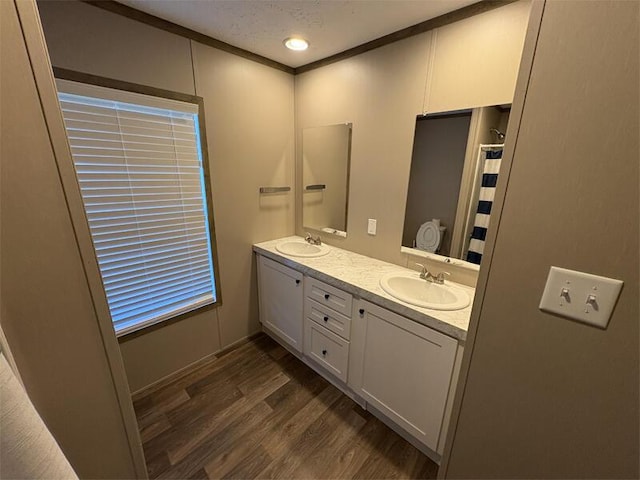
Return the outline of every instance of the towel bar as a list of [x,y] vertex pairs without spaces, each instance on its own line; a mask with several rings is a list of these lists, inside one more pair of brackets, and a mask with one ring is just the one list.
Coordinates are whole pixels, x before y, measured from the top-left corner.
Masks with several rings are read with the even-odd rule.
[[287,192],[291,190],[291,187],[287,186],[283,186],[281,187],[260,187],[259,191],[261,195],[262,194],[275,193],[282,192]]

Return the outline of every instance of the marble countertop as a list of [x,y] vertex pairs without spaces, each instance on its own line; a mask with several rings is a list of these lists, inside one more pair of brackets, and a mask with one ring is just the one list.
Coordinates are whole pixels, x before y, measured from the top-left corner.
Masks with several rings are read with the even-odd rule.
[[419,307],[403,302],[386,293],[378,282],[383,275],[394,272],[417,272],[393,264],[328,245],[329,253],[323,256],[310,258],[285,255],[275,249],[280,242],[295,240],[302,241],[302,237],[292,236],[254,244],[252,249],[257,253],[290,267],[304,274],[318,279],[389,310],[450,336],[464,343],[469,323],[475,289],[459,284],[453,284],[469,293],[471,304],[462,310],[448,311],[436,310]]

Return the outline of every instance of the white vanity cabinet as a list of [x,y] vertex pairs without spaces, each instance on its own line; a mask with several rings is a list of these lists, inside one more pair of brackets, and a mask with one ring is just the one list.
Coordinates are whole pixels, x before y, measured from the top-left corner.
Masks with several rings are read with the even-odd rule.
[[396,429],[437,462],[443,450],[446,433],[446,424],[451,410],[456,378],[459,372],[462,347],[456,339],[358,297],[348,291],[352,288],[347,285],[344,290],[334,285],[345,285],[338,278],[331,284],[300,272],[262,255],[258,254],[260,319],[265,331],[362,406]]
[[259,296],[260,320],[265,329],[298,352],[302,352],[303,326],[303,274],[265,257],[258,255]]
[[369,404],[382,413],[434,452],[441,453],[442,447],[440,439],[452,378],[458,343],[455,339],[368,302],[361,300],[355,303],[351,337],[351,355],[349,369],[349,386]]

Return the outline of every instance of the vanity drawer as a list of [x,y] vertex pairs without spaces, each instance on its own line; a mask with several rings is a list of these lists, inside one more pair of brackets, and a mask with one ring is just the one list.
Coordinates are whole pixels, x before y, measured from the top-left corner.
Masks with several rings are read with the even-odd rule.
[[310,298],[306,298],[304,307],[305,317],[310,319],[347,340],[350,338],[350,333],[351,319],[321,304]]
[[305,318],[304,354],[323,367],[343,382],[347,382],[348,355],[349,345],[350,343],[308,318]]
[[318,280],[310,277],[305,277],[305,296],[314,300],[322,305],[330,308],[348,317],[351,315],[352,301],[352,295]]
[[349,340],[351,333],[351,319],[346,316],[320,304],[314,300],[306,297],[304,304],[304,316],[311,319],[318,324],[339,335],[346,340]]

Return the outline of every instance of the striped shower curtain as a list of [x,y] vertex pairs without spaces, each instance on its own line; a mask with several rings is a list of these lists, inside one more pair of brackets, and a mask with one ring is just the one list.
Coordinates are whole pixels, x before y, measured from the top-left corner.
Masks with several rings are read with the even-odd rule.
[[503,146],[495,146],[489,147],[481,146],[480,160],[484,165],[477,209],[466,260],[475,264],[480,264],[485,244],[486,234],[489,223],[502,156]]

